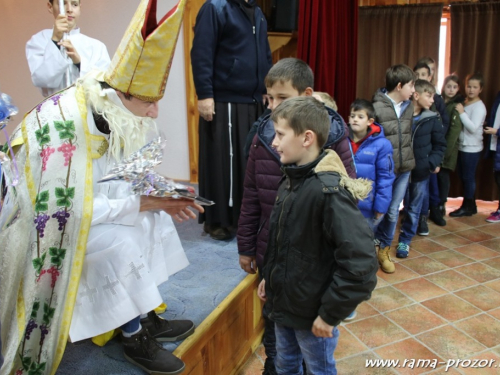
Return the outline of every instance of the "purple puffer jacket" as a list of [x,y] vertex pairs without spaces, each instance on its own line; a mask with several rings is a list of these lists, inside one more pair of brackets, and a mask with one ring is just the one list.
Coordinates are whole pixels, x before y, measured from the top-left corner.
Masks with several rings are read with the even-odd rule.
[[[269,220],[276,196],[280,181],[283,175],[278,154],[272,149],[271,144],[275,134],[274,127],[269,114],[260,117],[257,133],[254,138],[251,146],[245,176],[243,198],[239,220],[237,235],[238,251],[240,255],[256,256],[257,266],[261,268],[267,246],[268,236]],[[348,138],[348,127],[338,113],[328,107],[331,123],[330,133],[325,148],[330,148],[338,153],[350,177],[356,178],[356,174],[351,150]]]

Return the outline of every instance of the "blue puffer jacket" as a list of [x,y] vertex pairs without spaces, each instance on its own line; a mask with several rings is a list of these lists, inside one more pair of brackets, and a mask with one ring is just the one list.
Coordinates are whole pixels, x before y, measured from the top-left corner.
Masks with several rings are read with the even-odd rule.
[[[392,187],[395,177],[394,172],[393,149],[390,141],[385,138],[383,128],[379,125],[375,123],[371,128],[371,133],[361,144],[355,153],[354,158],[356,169],[357,178],[366,178],[372,181],[372,191],[366,199],[359,201],[358,206],[364,217],[369,218],[373,218],[375,212],[386,213],[390,204],[392,197]],[[352,140],[352,132],[350,137]]]

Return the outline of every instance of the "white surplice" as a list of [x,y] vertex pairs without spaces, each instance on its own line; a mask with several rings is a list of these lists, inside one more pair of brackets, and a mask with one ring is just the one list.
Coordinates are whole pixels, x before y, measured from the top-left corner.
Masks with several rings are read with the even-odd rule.
[[110,63],[110,58],[105,45],[101,42],[97,40],[80,33],[80,29],[78,28],[71,31],[68,36],[79,55],[81,59],[80,70],[73,63],[70,58],[64,57],[62,53],[52,40],[52,29],[43,30],[33,36],[26,44],[26,55],[31,74],[33,84],[40,89],[43,96],[45,97],[63,89],[66,87],[66,71],[70,69],[70,79],[72,84],[80,77],[82,77],[92,69],[97,68],[105,71]]
[[[129,182],[115,182],[97,183],[112,167],[106,154],[100,158],[93,160],[94,198],[93,218],[89,234],[86,253],[70,330],[70,339],[74,342],[95,336],[117,328],[141,314],[148,313],[163,302],[157,286],[166,281],[170,275],[188,266],[189,262],[185,254],[171,217],[163,211],[147,212],[139,212],[140,196],[130,195]],[[97,135],[104,135],[97,130],[89,107],[87,122],[91,133]]]

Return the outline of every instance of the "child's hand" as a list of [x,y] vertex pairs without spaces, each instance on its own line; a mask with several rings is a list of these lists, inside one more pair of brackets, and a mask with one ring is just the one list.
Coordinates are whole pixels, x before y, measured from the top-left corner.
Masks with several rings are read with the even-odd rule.
[[257,292],[259,299],[260,299],[264,302],[266,302],[267,298],[266,299],[265,286],[265,279],[263,279],[260,283],[258,287],[258,291]]
[[68,16],[59,14],[55,20],[53,31],[52,40],[56,42],[59,42],[63,37],[64,33],[68,32],[69,30],[69,26],[67,18],[67,17]]
[[333,337],[333,332],[334,326],[332,326],[328,324],[319,316],[318,316],[313,323],[312,332],[316,337]]
[[435,174],[439,173],[440,169],[440,166],[439,166],[433,171],[431,172],[434,174]]
[[485,127],[484,129],[484,133],[492,135],[496,135],[497,133],[497,129],[489,127]]
[[375,212],[374,217],[375,220],[377,220],[381,218],[384,214],[379,212]]
[[246,272],[250,274],[255,274],[257,269],[256,264],[256,260],[255,256],[253,256],[239,255],[239,263],[241,268]]
[[70,40],[66,39],[67,40],[61,40],[58,44],[61,46],[65,48],[67,56],[72,60],[73,64],[78,64],[82,61],[81,60],[80,56]]
[[459,113],[460,114],[464,113],[464,106],[460,103],[456,105],[455,108]]

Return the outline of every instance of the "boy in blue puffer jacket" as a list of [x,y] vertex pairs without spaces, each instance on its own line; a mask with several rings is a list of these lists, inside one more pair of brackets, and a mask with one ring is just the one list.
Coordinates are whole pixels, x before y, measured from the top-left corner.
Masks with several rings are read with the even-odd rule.
[[374,122],[375,114],[373,106],[369,101],[362,99],[357,99],[351,104],[349,117],[350,133],[349,137],[354,156],[356,168],[357,177],[365,178],[371,180],[372,184],[372,191],[366,199],[359,201],[358,206],[363,215],[367,220],[370,226],[374,231],[389,207],[392,197],[392,187],[395,177],[394,172],[393,151],[392,144],[385,138],[383,128]]

